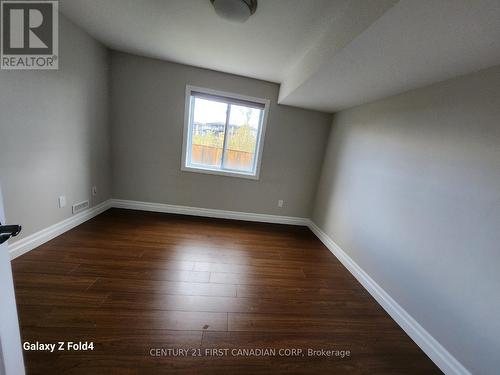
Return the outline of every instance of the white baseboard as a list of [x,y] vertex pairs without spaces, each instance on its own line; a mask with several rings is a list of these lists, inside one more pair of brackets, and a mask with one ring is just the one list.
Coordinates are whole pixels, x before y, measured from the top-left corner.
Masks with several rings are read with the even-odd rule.
[[8,247],[11,260],[16,258],[92,218],[112,207],[117,208],[130,209],[146,211],[171,213],[196,216],[220,218],[238,220],[296,225],[308,226],[310,221],[305,218],[260,214],[222,210],[164,204],[126,200],[110,199],[98,205],[72,216],[71,217],[26,237],[9,245]]
[[8,247],[11,260],[16,258],[25,253],[60,235],[65,232],[105,211],[111,207],[111,200],[108,200],[79,213],[26,237],[9,245]]
[[9,245],[9,251],[11,260],[23,254],[94,217],[112,207],[117,208],[198,216],[238,220],[296,225],[307,226],[339,260],[399,325],[445,374],[452,375],[472,375],[469,371],[454,357],[414,319],[351,258],[325,233],[313,222],[306,218],[261,214],[183,206],[115,199],[111,199],[42,230]]
[[375,299],[396,322],[429,357],[446,375],[471,375],[471,373],[410,315],[348,255],[325,233],[313,222],[309,221],[309,228],[338,259]]
[[207,217],[228,219],[248,221],[284,224],[293,225],[308,226],[310,221],[308,218],[272,215],[223,210],[184,206],[145,202],[127,200],[113,199],[111,201],[111,206],[117,208],[129,209],[177,214]]

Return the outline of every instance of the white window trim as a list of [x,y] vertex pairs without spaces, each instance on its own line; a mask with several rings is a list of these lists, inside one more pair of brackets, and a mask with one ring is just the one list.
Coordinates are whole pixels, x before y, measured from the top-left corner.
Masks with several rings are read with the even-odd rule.
[[[191,85],[186,85],[185,102],[185,107],[184,126],[182,150],[181,165],[181,170],[187,172],[192,172],[241,178],[259,180],[261,168],[263,150],[270,104],[270,100],[261,98],[246,96],[234,93],[210,89]],[[258,138],[258,142],[256,154],[256,163],[255,174],[251,173],[226,171],[217,169],[204,168],[198,167],[186,166],[186,160],[188,144],[190,115],[190,100],[192,91],[199,92],[211,95],[225,96],[225,97],[249,101],[264,104],[264,115],[260,129],[260,135]]]

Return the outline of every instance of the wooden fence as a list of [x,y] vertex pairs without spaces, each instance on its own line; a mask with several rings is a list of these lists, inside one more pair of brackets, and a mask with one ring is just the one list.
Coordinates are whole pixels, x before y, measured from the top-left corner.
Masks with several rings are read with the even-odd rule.
[[[214,166],[219,165],[222,155],[222,148],[193,144],[191,152],[191,162],[195,164],[211,165]],[[227,149],[225,155],[225,162],[224,166],[231,169],[246,170],[251,170],[253,165],[253,153]]]

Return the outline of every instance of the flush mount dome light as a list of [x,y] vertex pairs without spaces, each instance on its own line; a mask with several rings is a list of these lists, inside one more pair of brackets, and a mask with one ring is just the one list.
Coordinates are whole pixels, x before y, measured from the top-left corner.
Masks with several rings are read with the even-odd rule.
[[215,9],[216,13],[221,17],[228,20],[238,22],[244,22],[256,11],[257,7],[257,0],[210,0]]

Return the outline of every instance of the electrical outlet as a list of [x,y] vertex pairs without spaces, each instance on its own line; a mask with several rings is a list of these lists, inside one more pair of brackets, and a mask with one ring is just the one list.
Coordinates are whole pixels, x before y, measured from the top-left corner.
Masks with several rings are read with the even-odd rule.
[[278,207],[281,207],[279,208],[283,207],[284,201],[282,200],[278,200]]
[[58,198],[59,208],[62,208],[66,206],[66,197],[64,196],[59,196]]
[[97,195],[97,186],[93,186],[92,189],[92,195],[95,196]]

